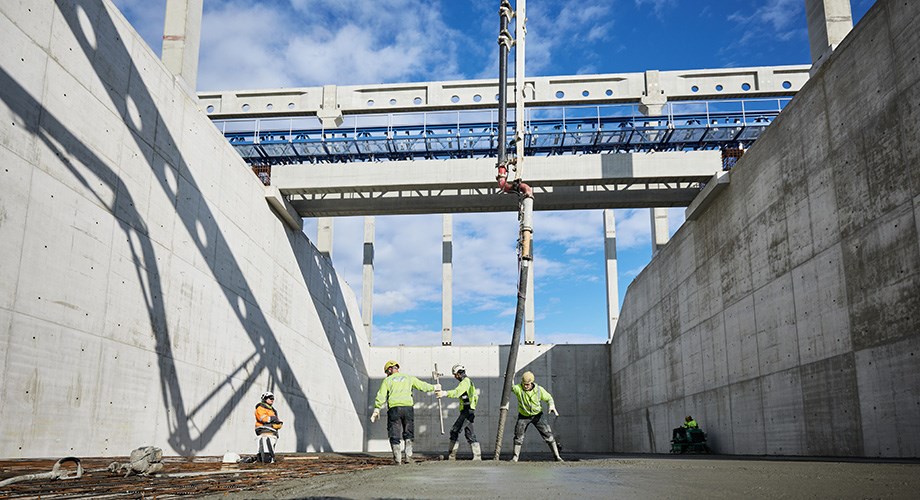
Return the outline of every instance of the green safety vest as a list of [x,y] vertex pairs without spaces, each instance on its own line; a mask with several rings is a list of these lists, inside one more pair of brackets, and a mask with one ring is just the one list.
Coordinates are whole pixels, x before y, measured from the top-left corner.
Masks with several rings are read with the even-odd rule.
[[412,395],[412,389],[429,392],[434,390],[434,386],[422,381],[415,377],[395,372],[383,380],[377,394],[375,401],[375,408],[380,408],[385,403],[391,408],[405,406],[414,406],[414,401]]
[[684,427],[689,429],[690,428],[698,428],[698,425],[696,421],[694,420],[689,421],[684,423]]
[[470,409],[471,410],[475,410],[478,402],[478,392],[472,381],[469,377],[464,377],[455,389],[447,392],[447,397],[460,399],[460,406],[461,412],[468,404]]
[[535,383],[532,390],[528,391],[524,390],[521,383],[513,386],[512,390],[518,400],[518,406],[519,414],[526,417],[534,416],[542,412],[542,402],[546,402],[552,407],[554,404],[553,398],[550,393],[540,386]]

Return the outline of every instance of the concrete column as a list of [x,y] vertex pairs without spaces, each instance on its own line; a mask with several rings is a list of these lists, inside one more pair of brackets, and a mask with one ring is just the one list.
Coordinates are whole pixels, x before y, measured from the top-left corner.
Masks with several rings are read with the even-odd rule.
[[333,242],[333,229],[334,219],[330,217],[321,217],[317,219],[318,221],[316,246],[319,252],[331,260],[332,256]]
[[534,274],[535,270],[534,261],[531,261],[530,270],[528,274],[525,303],[524,344],[531,345],[535,343],[535,324],[534,319],[535,315],[534,296]]
[[660,73],[656,70],[650,70],[645,72],[645,88],[644,95],[641,97],[639,109],[641,113],[647,116],[658,116],[662,114],[664,106],[667,102],[667,98],[660,86]]
[[850,0],[805,0],[806,13],[812,62],[812,74],[821,65],[851,30],[853,25]]
[[447,346],[452,344],[452,214],[443,214],[443,221],[442,244],[442,345]]
[[374,270],[373,266],[374,254],[375,224],[375,218],[367,215],[364,219],[363,271],[362,282],[362,320],[369,343],[371,342],[372,336],[373,302],[373,290]]
[[608,343],[611,343],[615,330],[618,319],[619,312],[618,295],[618,277],[617,264],[616,241],[615,217],[613,209],[605,209],[603,213],[604,219],[606,272],[607,292],[608,338]]
[[650,208],[652,239],[652,251],[653,255],[657,254],[669,241],[668,217],[666,208]]
[[189,91],[194,95],[197,84],[197,76],[203,6],[203,0],[167,0],[161,58],[168,70],[183,80],[187,86]]

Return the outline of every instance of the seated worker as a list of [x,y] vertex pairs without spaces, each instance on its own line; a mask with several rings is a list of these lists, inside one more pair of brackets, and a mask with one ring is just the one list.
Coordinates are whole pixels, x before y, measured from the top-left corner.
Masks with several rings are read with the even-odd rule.
[[688,415],[685,419],[684,424],[680,427],[673,429],[672,436],[672,441],[682,441],[687,439],[687,429],[698,429],[698,423],[692,418],[694,417]]
[[277,412],[273,407],[274,399],[273,393],[269,392],[264,392],[261,397],[261,401],[255,406],[255,431],[259,444],[258,453],[254,461],[265,463],[275,463],[275,458],[274,450],[278,437],[278,433],[283,423],[278,419]]

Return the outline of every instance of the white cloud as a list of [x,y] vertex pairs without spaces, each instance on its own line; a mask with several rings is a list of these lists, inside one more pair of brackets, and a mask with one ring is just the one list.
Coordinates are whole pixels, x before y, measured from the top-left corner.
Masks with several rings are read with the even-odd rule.
[[640,9],[645,5],[649,5],[656,15],[660,16],[664,13],[665,9],[676,6],[677,0],[635,0],[636,7]]
[[651,217],[649,209],[625,209],[615,211],[615,220],[618,250],[622,250],[634,248],[644,245],[651,245]]
[[540,1],[528,3],[528,33],[526,41],[527,75],[541,74],[556,63],[557,58],[562,57],[563,53],[580,44],[584,47],[610,39],[614,24],[613,11],[613,3],[608,0],[567,0],[563,1]]
[[807,29],[799,27],[803,19],[804,2],[800,0],[769,0],[752,12],[736,11],[728,16],[727,20],[739,25],[743,25],[745,30],[743,35],[736,45],[741,46],[756,41],[762,41],[765,36],[773,37],[781,41],[787,41],[796,37],[807,37]]
[[125,17],[131,21],[132,25],[155,53],[160,54],[161,50],[165,13],[166,0],[113,0],[114,4]]
[[[234,0],[215,1],[205,3],[200,60],[199,89],[214,90],[314,86],[329,84],[370,84],[392,82],[442,80],[463,78],[458,69],[459,51],[468,36],[450,28],[442,17],[440,10],[421,0],[392,0],[384,3],[365,0],[344,0],[337,2],[303,0],[257,3]],[[141,5],[137,0],[120,0],[126,3]]]

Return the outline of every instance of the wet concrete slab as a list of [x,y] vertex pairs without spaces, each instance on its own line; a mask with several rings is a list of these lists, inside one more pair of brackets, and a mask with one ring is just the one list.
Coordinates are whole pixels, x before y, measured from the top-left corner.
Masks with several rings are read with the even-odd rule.
[[593,455],[562,463],[543,461],[508,462],[430,461],[416,465],[390,466],[371,470],[285,481],[263,492],[222,495],[221,498],[476,498],[707,498],[915,498],[920,485],[920,461],[885,462],[873,461],[824,461],[816,459],[779,459],[699,456],[673,457],[630,457]]

